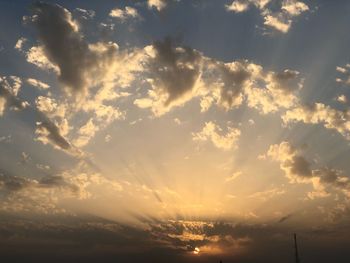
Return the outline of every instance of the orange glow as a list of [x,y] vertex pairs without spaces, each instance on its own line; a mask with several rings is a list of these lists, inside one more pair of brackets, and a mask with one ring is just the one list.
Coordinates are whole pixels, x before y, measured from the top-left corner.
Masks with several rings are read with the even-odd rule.
[[197,247],[196,247],[193,252],[196,256],[197,255],[200,253],[200,249]]

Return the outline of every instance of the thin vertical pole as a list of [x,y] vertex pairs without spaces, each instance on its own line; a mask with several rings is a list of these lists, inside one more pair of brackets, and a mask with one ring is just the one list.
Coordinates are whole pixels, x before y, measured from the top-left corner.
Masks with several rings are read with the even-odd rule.
[[296,263],[300,263],[299,254],[298,254],[297,239],[295,232],[294,234],[294,239],[295,253],[295,261]]

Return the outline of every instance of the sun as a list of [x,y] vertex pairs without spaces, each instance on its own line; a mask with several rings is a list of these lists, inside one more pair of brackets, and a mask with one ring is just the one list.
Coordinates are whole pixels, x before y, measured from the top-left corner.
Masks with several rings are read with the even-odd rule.
[[197,255],[200,253],[200,249],[197,247],[196,246],[193,252],[196,256]]

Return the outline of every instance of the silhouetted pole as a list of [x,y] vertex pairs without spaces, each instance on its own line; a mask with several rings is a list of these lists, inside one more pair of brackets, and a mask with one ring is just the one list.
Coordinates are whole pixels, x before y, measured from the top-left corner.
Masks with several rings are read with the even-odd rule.
[[298,254],[297,239],[295,232],[294,234],[294,238],[295,252],[295,261],[296,263],[300,263],[299,254]]

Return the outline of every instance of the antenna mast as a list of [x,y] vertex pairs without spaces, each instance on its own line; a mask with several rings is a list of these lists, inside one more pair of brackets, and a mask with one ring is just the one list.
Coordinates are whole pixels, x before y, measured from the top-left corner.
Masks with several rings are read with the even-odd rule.
[[295,233],[294,234],[294,239],[295,253],[295,261],[296,263],[300,263],[299,255],[298,252],[297,241],[297,237]]

